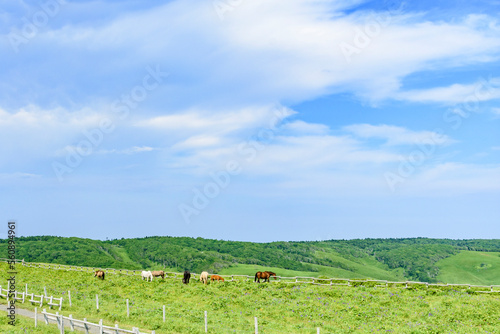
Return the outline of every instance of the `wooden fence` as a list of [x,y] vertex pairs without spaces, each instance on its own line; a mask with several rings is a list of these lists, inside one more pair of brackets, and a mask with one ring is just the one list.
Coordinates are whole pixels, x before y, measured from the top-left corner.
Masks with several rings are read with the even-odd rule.
[[[84,330],[86,334],[89,334],[92,328],[97,329],[99,334],[148,334],[146,333],[140,332],[138,328],[134,327],[130,330],[119,328],[117,323],[114,327],[110,326],[104,325],[102,319],[99,320],[99,323],[93,323],[89,321],[85,318],[82,320],[74,319],[71,314],[67,317],[61,315],[57,312],[54,314],[46,312],[46,309],[43,309],[42,313],[46,324],[49,324],[51,321],[57,324],[61,334],[65,334],[65,324],[69,325],[71,331],[75,331],[75,328],[79,328]],[[154,329],[150,334],[155,334]]]
[[[13,297],[16,301],[20,301],[23,303],[26,301],[28,301],[41,307],[42,307],[45,299],[46,304],[52,308],[54,306],[58,307],[61,311],[63,301],[62,297],[58,298],[51,296],[47,296],[47,294],[41,295],[36,295],[33,293],[28,293],[26,284],[26,291],[20,292],[16,290],[13,293]],[[4,290],[0,284],[0,296],[9,300],[9,288],[5,289]]]

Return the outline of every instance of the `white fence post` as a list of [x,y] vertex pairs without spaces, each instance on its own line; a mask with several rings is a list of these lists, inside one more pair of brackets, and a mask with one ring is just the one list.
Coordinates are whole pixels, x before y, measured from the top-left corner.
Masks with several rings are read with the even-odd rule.
[[207,311],[204,311],[205,328],[205,333],[209,332],[208,331],[207,318]]
[[163,305],[163,322],[165,322],[165,305]]
[[126,299],[127,314],[127,319],[129,316],[129,299]]
[[257,317],[254,317],[255,327],[255,334],[258,334],[258,321]]
[[37,307],[35,307],[35,327],[37,327]]
[[71,314],[69,316],[69,322],[71,330],[72,331],[74,331],[74,327],[73,318]]
[[317,334],[320,334],[320,329],[321,328],[317,327]]
[[45,286],[44,289],[44,296],[47,297],[47,291]]
[[99,321],[99,334],[103,334],[103,321],[101,318]]
[[25,293],[28,294],[28,285],[26,282],[25,287]]
[[96,294],[96,309],[99,310],[99,303],[98,294]]
[[64,320],[63,315],[60,315],[60,324],[61,322],[60,333],[63,334],[64,334]]
[[87,323],[87,318],[84,318],[84,326],[86,334],[89,334],[89,329]]
[[69,289],[68,291],[68,296],[69,304],[70,308],[72,305],[71,298],[71,294]]

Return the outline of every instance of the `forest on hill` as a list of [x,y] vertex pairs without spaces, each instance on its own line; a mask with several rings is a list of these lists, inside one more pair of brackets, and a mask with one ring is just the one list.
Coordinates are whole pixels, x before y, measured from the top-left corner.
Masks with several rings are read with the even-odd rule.
[[[39,236],[17,237],[17,258],[32,262],[55,263],[96,267],[131,269],[162,268],[169,270],[181,271],[188,269],[194,272],[200,272],[204,270],[215,273],[239,265],[257,265],[313,273],[324,267],[337,268],[356,274],[357,268],[354,264],[373,266],[388,273],[401,273],[406,279],[436,283],[439,270],[436,262],[464,251],[491,252],[500,252],[500,240],[484,239],[457,240],[447,239],[412,238],[394,239],[367,239],[261,243],[230,241],[198,238],[158,236],[141,238],[108,240],[104,241],[72,237]],[[0,257],[6,258],[6,240],[0,240]]]

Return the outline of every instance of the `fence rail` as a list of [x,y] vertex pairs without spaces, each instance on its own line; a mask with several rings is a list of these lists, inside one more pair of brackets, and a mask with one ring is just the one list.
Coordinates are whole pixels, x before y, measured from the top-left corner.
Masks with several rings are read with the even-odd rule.
[[[93,328],[97,329],[100,334],[148,334],[146,333],[140,332],[138,328],[134,327],[130,330],[119,328],[117,323],[114,327],[110,326],[104,325],[102,319],[99,320],[99,323],[93,323],[89,321],[85,318],[83,320],[75,319],[70,314],[68,317],[61,315],[57,312],[54,314],[46,312],[46,309],[43,309],[42,314],[44,317],[45,323],[48,324],[52,321],[57,324],[59,329],[60,329],[60,333],[64,333],[65,329],[64,330],[65,322],[69,324],[71,331],[74,331],[75,327],[81,328],[88,334],[89,334],[92,329]],[[150,334],[155,334],[154,329]]]
[[[23,304],[26,300],[34,304],[38,304],[41,308],[45,299],[47,305],[49,305],[52,309],[52,306],[57,306],[61,311],[63,301],[63,297],[57,298],[53,296],[41,295],[36,295],[33,293],[27,293],[27,291],[20,292],[16,290],[10,294],[13,294],[13,298],[17,301],[21,301]],[[0,296],[9,300],[9,288],[4,290],[0,284]],[[28,296],[31,299],[27,299]]]
[[[300,284],[309,284],[323,286],[346,286],[371,285],[379,287],[399,286],[405,288],[417,285],[424,285],[427,287],[468,287],[468,289],[486,289],[474,292],[480,293],[500,293],[500,285],[483,285],[461,284],[434,283],[410,281],[404,281],[398,282],[383,280],[361,279],[331,278],[324,278],[300,276],[290,277],[278,276],[272,277],[269,282],[276,282]],[[135,270],[79,266],[28,262],[16,259],[15,261],[27,267],[73,271],[94,272],[97,270],[102,270],[108,274],[121,274],[135,276],[140,276],[143,270]],[[218,275],[225,278],[228,282],[244,280],[253,280],[255,276],[243,275]],[[165,272],[166,278],[182,279],[184,273],[170,272]],[[194,280],[199,274],[195,273],[191,273],[191,276]],[[6,259],[0,258],[0,261],[9,261]]]

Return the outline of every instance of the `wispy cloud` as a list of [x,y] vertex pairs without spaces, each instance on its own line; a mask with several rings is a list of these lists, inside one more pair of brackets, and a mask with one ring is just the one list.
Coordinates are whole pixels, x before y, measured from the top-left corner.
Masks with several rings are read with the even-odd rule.
[[481,82],[466,85],[460,84],[455,84],[445,87],[439,87],[415,90],[404,91],[397,93],[394,97],[399,100],[403,100],[412,102],[431,103],[436,103],[455,104],[467,102],[473,97],[479,102],[500,99],[500,78],[490,78],[487,82],[484,78]]
[[144,146],[140,147],[135,146],[133,147],[124,149],[120,149],[104,150],[104,149],[95,151],[98,154],[124,154],[128,155],[140,153],[149,152],[154,151],[155,149],[151,147]]
[[413,131],[403,127],[387,125],[355,124],[342,128],[346,131],[351,133],[357,137],[366,139],[373,138],[381,139],[385,140],[387,145],[413,145],[421,143],[431,142],[438,145],[450,144],[456,142],[446,135],[431,131]]
[[[345,14],[343,10],[352,6],[352,1],[319,1],[281,0],[270,2],[262,0],[247,2],[232,13],[230,18],[221,22],[210,4],[188,0],[173,2],[111,18],[111,20],[96,27],[90,21],[53,27],[40,32],[36,41],[37,59],[44,59],[35,72],[20,65],[28,56],[22,53],[15,57],[6,53],[4,76],[9,80],[16,80],[12,73],[30,78],[23,92],[15,92],[6,85],[3,97],[17,96],[18,100],[45,103],[47,98],[62,104],[67,104],[68,99],[80,104],[91,96],[101,98],[120,94],[123,85],[135,84],[136,68],[153,63],[168,69],[177,80],[164,87],[149,103],[156,108],[165,108],[165,96],[171,104],[184,109],[204,103],[210,103],[219,106],[275,103],[285,101],[300,101],[339,91],[349,92],[373,101],[390,98],[400,89],[402,79],[411,74],[426,70],[453,68],[494,61],[500,48],[499,29],[495,18],[488,16],[471,16],[451,21],[432,21],[419,14],[394,13],[390,25],[380,27],[382,33],[370,38],[369,44],[347,64],[339,45],[354,42],[357,32],[364,30],[366,24],[373,21],[373,11]],[[435,93],[433,100],[450,99],[468,87],[458,87]],[[68,85],[53,90],[54,81],[65,81]],[[87,66],[73,66],[74,63],[92,64],[94,71],[86,71]],[[69,4],[65,7],[70,13],[76,4]],[[109,85],[110,78],[118,84]],[[185,24],[195,19],[197,24]],[[54,73],[55,66],[61,70]]]

